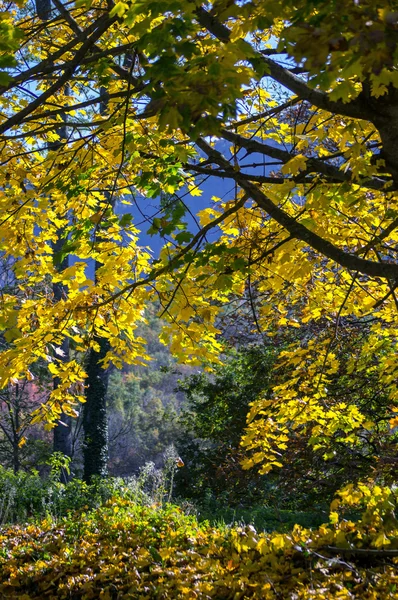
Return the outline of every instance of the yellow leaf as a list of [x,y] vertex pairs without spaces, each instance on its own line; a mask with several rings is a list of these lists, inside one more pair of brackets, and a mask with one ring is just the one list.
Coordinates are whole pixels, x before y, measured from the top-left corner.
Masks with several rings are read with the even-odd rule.
[[116,15],[121,18],[128,9],[128,4],[127,4],[123,2],[117,2],[111,11],[110,10],[109,17],[111,18]]
[[201,191],[197,186],[189,186],[190,195],[195,197],[196,196],[200,197],[203,193],[202,189]]
[[398,416],[389,420],[390,428],[393,429],[396,427],[398,427]]
[[286,544],[286,540],[285,536],[279,534],[271,538],[271,543],[275,550],[281,550],[285,548]]
[[372,545],[376,547],[376,548],[380,548],[387,545],[391,544],[391,542],[387,537],[384,532],[380,532],[374,540],[372,540]]
[[307,158],[303,154],[298,154],[290,160],[285,164],[283,166],[281,170],[283,174],[287,174],[296,175],[301,171],[306,169]]
[[54,362],[52,362],[48,364],[48,369],[52,375],[57,375],[59,374],[59,370],[57,366]]
[[99,224],[102,219],[104,215],[103,211],[98,211],[90,216],[90,221],[94,224],[96,225]]

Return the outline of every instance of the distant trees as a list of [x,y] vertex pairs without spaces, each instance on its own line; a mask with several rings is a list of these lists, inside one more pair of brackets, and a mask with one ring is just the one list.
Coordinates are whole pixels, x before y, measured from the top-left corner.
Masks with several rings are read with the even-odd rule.
[[151,359],[147,366],[126,367],[122,372],[114,370],[110,375],[109,388],[109,420],[110,470],[111,474],[124,475],[136,471],[150,460],[160,465],[165,448],[175,443],[183,428],[179,421],[179,416],[186,401],[184,394],[177,390],[179,377],[192,371],[192,369],[177,365],[170,352],[159,340],[162,323],[156,316],[158,308],[156,305],[149,305],[146,311],[147,325],[140,325],[140,332],[147,339],[148,345],[147,350]]
[[0,450],[1,464],[11,466],[15,473],[19,471],[24,462],[27,453],[35,454],[31,443],[24,447],[27,442],[26,433],[29,428],[30,422],[30,415],[32,411],[39,403],[39,399],[35,397],[35,390],[27,380],[17,382],[0,391]]

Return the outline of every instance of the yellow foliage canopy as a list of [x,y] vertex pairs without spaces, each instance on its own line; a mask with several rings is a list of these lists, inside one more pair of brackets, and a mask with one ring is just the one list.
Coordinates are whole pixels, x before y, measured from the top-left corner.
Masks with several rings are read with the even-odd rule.
[[[168,321],[162,337],[180,359],[197,364],[216,361],[221,350],[219,316],[236,297],[244,302],[253,291],[263,300],[255,318],[256,326],[272,335],[277,329],[313,324],[316,337],[286,350],[280,360],[293,369],[292,378],[275,388],[272,403],[261,399],[253,405],[244,445],[255,453],[246,466],[266,462],[265,470],[280,463],[279,456],[295,430],[310,430],[311,444],[321,446],[339,429],[342,440],[355,445],[359,431],[371,426],[350,402],[332,402],[327,393],[328,379],[343,368],[347,373],[374,369],[373,356],[391,403],[391,428],[398,397],[395,350],[397,329],[398,166],[396,148],[398,138],[397,15],[392,2],[263,1],[259,2],[129,2],[77,1],[64,5],[57,0],[44,20],[22,3],[1,4],[0,87],[0,248],[11,279],[1,287],[0,325],[4,341],[0,359],[0,386],[8,386],[31,373],[31,367],[41,360],[61,383],[35,417],[54,424],[61,411],[73,413],[76,402],[82,400],[85,375],[81,360],[60,361],[59,349],[65,336],[70,339],[74,351],[83,355],[103,337],[111,343],[103,366],[146,361],[145,344],[136,331],[146,305],[156,299]],[[140,222],[115,215],[110,209],[115,198],[134,206],[160,196],[164,199],[151,219],[149,232],[162,238],[163,248],[156,259],[140,242]],[[366,343],[341,366],[337,357],[339,324],[348,319],[366,328]],[[222,199],[213,197],[211,206],[202,199],[201,181],[216,177],[230,182]],[[185,193],[195,198],[197,229],[189,228],[186,221]],[[53,284],[62,284],[65,294],[55,300]],[[95,281],[89,272],[93,260],[100,264]],[[75,257],[64,269],[65,256]]]

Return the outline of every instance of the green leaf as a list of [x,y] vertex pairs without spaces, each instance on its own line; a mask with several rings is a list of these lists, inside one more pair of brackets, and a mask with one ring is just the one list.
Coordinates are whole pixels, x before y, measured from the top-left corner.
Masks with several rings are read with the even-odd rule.
[[193,234],[192,233],[187,231],[183,231],[175,236],[176,241],[180,244],[182,244],[188,242],[193,238]]
[[131,225],[133,219],[133,215],[130,213],[126,213],[121,217],[119,221],[119,225],[122,227],[127,227]]
[[0,85],[5,86],[9,84],[12,79],[12,78],[8,73],[4,71],[0,71]]
[[242,258],[239,257],[235,259],[232,264],[232,268],[236,271],[244,271],[246,267],[246,261]]

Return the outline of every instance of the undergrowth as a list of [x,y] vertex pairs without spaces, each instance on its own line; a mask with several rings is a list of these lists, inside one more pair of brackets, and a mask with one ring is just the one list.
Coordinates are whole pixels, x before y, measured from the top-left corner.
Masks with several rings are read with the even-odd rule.
[[232,508],[226,503],[214,498],[205,498],[201,504],[194,504],[181,498],[173,498],[173,484],[179,458],[171,446],[165,453],[163,468],[156,468],[153,463],[147,463],[140,471],[138,475],[122,478],[94,479],[90,485],[77,478],[64,485],[59,480],[61,470],[68,470],[68,465],[63,456],[55,453],[50,461],[50,471],[47,477],[40,477],[37,471],[15,473],[0,466],[0,525],[12,523],[38,522],[45,518],[57,520],[71,512],[89,510],[100,507],[111,498],[123,498],[141,505],[161,505],[172,500],[182,507],[184,513],[195,515],[199,521],[208,521],[214,525],[253,525],[259,530],[288,532],[296,523],[306,527],[317,527],[327,519],[327,512],[313,511],[309,512],[281,510],[272,506],[256,505],[249,508]]
[[60,474],[62,470],[68,470],[68,464],[64,456],[59,453],[54,453],[49,463],[50,471],[47,477],[41,477],[37,471],[15,473],[0,466],[0,524],[32,522],[46,518],[57,520],[71,512],[82,510],[86,511],[100,506],[111,498],[123,498],[140,505],[160,504],[171,500],[176,463],[178,458],[172,446],[165,452],[163,468],[156,468],[153,462],[147,463],[140,471],[138,475],[122,478],[95,479],[89,484],[77,478],[73,479],[66,484],[60,483]]
[[[398,525],[394,513],[397,507],[397,496],[394,490],[361,484],[356,488],[347,485],[333,504],[329,523],[314,530],[305,529],[296,524],[290,533],[258,533],[254,527],[214,527],[207,522],[199,523],[195,517],[185,515],[180,508],[168,504],[145,506],[123,497],[110,498],[103,506],[54,521],[48,518],[37,524],[9,526],[0,530],[0,594],[11,600],[27,600],[36,598],[89,600],[95,598],[106,600],[125,598],[156,599],[265,599],[297,600],[312,598],[373,600],[396,599],[398,580]],[[357,523],[345,518],[345,511],[354,509],[363,511]]]

